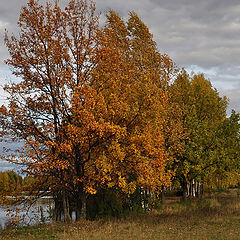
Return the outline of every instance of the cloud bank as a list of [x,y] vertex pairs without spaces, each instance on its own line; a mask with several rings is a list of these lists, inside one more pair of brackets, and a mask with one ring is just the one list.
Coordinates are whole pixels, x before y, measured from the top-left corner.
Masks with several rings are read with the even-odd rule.
[[[240,0],[234,0],[167,0],[96,0],[97,12],[102,12],[102,14],[111,9],[116,10],[122,17],[127,18],[128,13],[133,10],[137,13],[150,29],[153,34],[155,40],[158,44],[159,50],[163,53],[167,53],[176,63],[179,67],[184,67],[190,71],[203,72],[212,82],[215,87],[219,90],[221,94],[225,94],[230,100],[230,104],[229,109],[234,108],[240,112],[240,94],[236,93],[240,91]],[[7,52],[3,44],[3,33],[7,26],[9,33],[17,31],[16,24],[22,4],[26,4],[27,0],[1,0],[0,17],[0,83],[5,82],[7,68],[3,63],[3,59],[7,59]],[[62,6],[67,2],[64,0],[58,1]],[[46,2],[42,0],[39,2]],[[2,95],[1,88],[0,93]]]

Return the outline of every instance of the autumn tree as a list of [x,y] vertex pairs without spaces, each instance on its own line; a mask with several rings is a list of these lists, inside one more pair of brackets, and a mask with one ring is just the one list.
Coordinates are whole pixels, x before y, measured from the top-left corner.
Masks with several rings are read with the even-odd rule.
[[158,53],[156,46],[147,28],[134,13],[130,14],[128,26],[115,14],[111,12],[106,26],[100,29],[98,25],[98,19],[95,15],[95,4],[82,0],[71,0],[63,11],[56,2],[53,6],[48,2],[45,7],[34,0],[29,0],[28,5],[22,8],[18,24],[20,31],[19,37],[10,36],[6,33],[5,42],[11,56],[6,62],[12,69],[14,75],[22,79],[18,82],[6,85],[5,89],[9,95],[9,106],[1,106],[0,119],[3,132],[24,141],[24,146],[19,152],[18,158],[9,155],[9,161],[19,161],[26,166],[25,172],[37,179],[36,184],[52,192],[55,201],[57,220],[61,219],[61,213],[63,209],[65,222],[69,217],[71,208],[76,208],[77,218],[86,216],[86,199],[88,194],[94,194],[99,188],[110,188],[114,187],[126,193],[133,193],[137,185],[157,191],[159,186],[164,185],[168,186],[171,181],[172,173],[171,169],[166,170],[168,155],[165,148],[163,127],[167,96],[164,87],[174,70],[174,65],[169,57]]
[[[97,43],[96,33],[98,30],[98,19],[95,15],[95,6],[91,3],[88,5],[87,1],[70,1],[65,10],[61,10],[57,3],[54,6],[47,2],[46,6],[41,5],[36,1],[29,1],[27,6],[23,7],[19,20],[18,25],[20,29],[20,34],[18,38],[5,36],[5,42],[11,58],[5,62],[12,67],[14,73],[17,77],[21,77],[22,81],[5,87],[10,96],[8,109],[2,106],[1,117],[2,128],[15,137],[24,140],[25,145],[23,150],[19,156],[22,163],[27,165],[27,172],[37,177],[51,178],[50,185],[55,186],[54,193],[61,196],[63,203],[67,201],[66,197],[66,188],[67,169],[70,168],[68,160],[65,156],[58,156],[64,146],[65,139],[63,139],[66,123],[72,122],[72,99],[75,94],[74,91],[79,88],[90,82],[90,74],[96,65],[97,61],[96,57]],[[65,220],[68,214],[65,206]]]
[[216,164],[212,165],[208,171],[209,173],[206,179],[206,183],[209,187],[214,189],[219,188],[227,188],[230,186],[236,186],[240,182],[239,161],[239,150],[240,138],[239,140],[240,134],[240,126],[239,122],[240,120],[239,115],[233,109],[231,115],[224,120],[220,125],[217,131],[216,135],[218,140],[215,152]]
[[112,37],[115,41],[115,45],[121,49],[127,61],[128,58],[130,64],[135,66],[137,72],[140,79],[145,75],[148,75],[152,82],[159,87],[163,89],[168,86],[171,81],[176,74],[178,70],[175,64],[171,58],[166,54],[161,54],[158,49],[157,44],[153,39],[153,35],[151,33],[148,28],[135,12],[130,12],[128,20],[125,22],[117,13],[113,11],[109,11],[106,15],[107,19],[107,28],[111,31]]
[[[111,36],[116,46],[120,47],[124,58],[128,65],[135,69],[135,78],[143,84],[147,78],[150,79],[152,86],[154,86],[156,90],[153,96],[162,96],[161,101],[155,100],[158,105],[159,103],[159,111],[161,114],[161,119],[159,119],[158,126],[161,126],[161,134],[163,137],[163,142],[159,146],[164,145],[165,157],[168,159],[165,168],[173,170],[171,166],[173,161],[175,161],[176,157],[173,153],[173,147],[177,152],[178,146],[177,148],[178,143],[182,137],[181,121],[179,121],[179,111],[170,100],[168,88],[172,80],[176,75],[178,71],[177,67],[169,56],[165,54],[162,54],[158,51],[156,42],[153,40],[153,36],[147,27],[134,12],[130,12],[128,20],[125,22],[115,11],[110,11],[107,15],[107,29],[110,30]],[[159,183],[158,189],[163,189],[165,184]],[[143,85],[143,89],[148,89],[149,87]],[[144,107],[139,109],[139,111],[144,111]],[[142,90],[138,90],[138,92],[142,92]],[[139,102],[136,98],[135,102]]]
[[0,201],[1,205],[7,205],[11,203],[12,201],[12,199],[8,197],[10,196],[16,196],[22,191],[23,187],[23,182],[22,177],[13,171],[11,170],[7,170],[9,171],[0,172]]
[[180,107],[183,115],[182,121],[186,138],[182,143],[182,147],[184,150],[182,155],[178,156],[179,160],[176,164],[177,176],[181,182],[185,198],[187,193],[187,186],[190,186],[194,182],[199,181],[202,183],[206,177],[211,175],[211,169],[214,165],[216,167],[218,163],[217,153],[219,148],[218,142],[221,137],[218,133],[221,125],[224,121],[226,117],[226,111],[227,101],[225,97],[220,97],[216,89],[213,88],[210,82],[205,78],[203,74],[198,74],[191,77],[183,70],[176,79],[170,89],[174,100]]

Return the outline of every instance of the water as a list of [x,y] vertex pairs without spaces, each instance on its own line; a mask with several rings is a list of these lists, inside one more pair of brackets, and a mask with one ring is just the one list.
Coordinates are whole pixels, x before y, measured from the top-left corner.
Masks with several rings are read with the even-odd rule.
[[[19,217],[16,223],[16,226],[20,226],[18,227],[25,226],[34,225],[42,223],[50,223],[52,220],[52,210],[54,206],[54,203],[52,199],[39,199],[38,201],[31,206],[27,205],[28,206],[24,206],[23,204],[16,206],[20,210],[18,214]],[[1,206],[0,209],[0,229],[4,229],[14,221],[16,212],[13,207],[5,207]],[[14,216],[7,216],[8,210],[9,208],[13,211]],[[25,217],[22,216],[25,215]]]

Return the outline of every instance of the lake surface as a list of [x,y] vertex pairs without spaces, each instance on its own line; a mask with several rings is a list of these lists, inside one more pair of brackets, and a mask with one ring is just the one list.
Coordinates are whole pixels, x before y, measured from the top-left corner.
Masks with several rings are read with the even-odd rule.
[[[38,201],[31,206],[27,205],[28,206],[21,205],[15,206],[20,209],[18,216],[20,217],[18,221],[17,222],[17,226],[23,226],[34,225],[42,223],[51,223],[52,219],[52,214],[54,206],[54,203],[52,199],[39,199]],[[8,211],[10,208],[13,212],[13,214],[15,214],[14,207],[10,207],[0,206],[0,229],[4,229],[13,221],[14,221],[15,216],[7,216]],[[25,215],[25,217],[22,216]]]

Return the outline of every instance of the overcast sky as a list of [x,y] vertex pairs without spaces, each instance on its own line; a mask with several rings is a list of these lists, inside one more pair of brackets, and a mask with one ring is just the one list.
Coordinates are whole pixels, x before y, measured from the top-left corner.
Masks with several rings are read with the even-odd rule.
[[[155,40],[158,44],[160,52],[166,53],[175,61],[178,66],[187,68],[189,71],[202,72],[211,80],[213,86],[217,88],[221,95],[225,95],[230,99],[229,110],[233,108],[240,112],[240,12],[240,0],[139,0],[96,0],[97,10],[103,13],[110,9],[116,10],[122,17],[126,18],[129,12],[133,10],[137,13],[153,34]],[[4,65],[3,60],[7,58],[7,51],[3,43],[3,37],[4,29],[7,28],[9,32],[17,32],[17,22],[21,6],[27,3],[27,0],[1,0],[0,11],[0,84],[13,79],[7,66]],[[0,88],[0,104],[4,102],[4,93]],[[60,4],[68,1],[66,0],[60,0]]]
[[[176,63],[180,67],[185,67],[188,71],[203,72],[211,81],[213,86],[217,88],[221,95],[227,96],[230,100],[229,104],[228,113],[233,108],[240,113],[240,9],[240,0],[96,0],[97,10],[102,12],[102,14],[110,9],[117,11],[120,15],[126,19],[129,12],[133,10],[137,13],[153,34],[155,40],[161,53],[167,53]],[[14,80],[8,68],[2,61],[9,56],[3,42],[4,29],[7,28],[10,33],[17,33],[17,22],[21,6],[27,3],[27,0],[0,0],[0,105],[4,103],[5,95],[1,86],[10,80]],[[3,169],[9,168],[8,164],[0,166]],[[66,3],[68,0],[60,0],[60,4]]]

